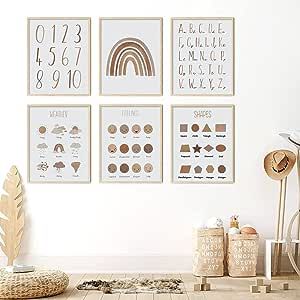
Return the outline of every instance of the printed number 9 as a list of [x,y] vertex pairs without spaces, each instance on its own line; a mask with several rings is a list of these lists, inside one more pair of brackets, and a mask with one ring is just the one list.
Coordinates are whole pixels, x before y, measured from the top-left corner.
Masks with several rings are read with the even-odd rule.
[[53,78],[54,84],[52,87],[52,89],[56,89],[57,85],[58,86],[60,79],[60,73],[57,69],[56,71],[54,71],[52,78]]

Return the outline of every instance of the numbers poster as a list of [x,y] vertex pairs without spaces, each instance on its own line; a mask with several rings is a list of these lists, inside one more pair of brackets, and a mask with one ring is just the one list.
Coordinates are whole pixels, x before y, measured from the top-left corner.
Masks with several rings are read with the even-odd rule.
[[28,107],[28,142],[29,182],[90,182],[90,105],[72,106],[65,105],[51,106],[34,105]]
[[90,95],[90,18],[28,18],[28,95]]
[[100,106],[100,180],[103,182],[162,182],[162,106],[158,105],[146,105],[128,106]]
[[234,18],[174,18],[172,21],[172,95],[234,95]]
[[234,109],[234,105],[219,105],[217,106],[203,105],[197,106],[172,106],[172,135],[173,145],[172,154],[173,182],[178,183],[234,183]]
[[162,18],[100,18],[100,94],[105,95],[162,95]]

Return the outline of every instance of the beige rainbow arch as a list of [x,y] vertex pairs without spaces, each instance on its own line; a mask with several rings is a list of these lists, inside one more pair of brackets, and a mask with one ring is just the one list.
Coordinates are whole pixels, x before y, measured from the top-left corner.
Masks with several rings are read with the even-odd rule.
[[131,63],[133,64],[135,73],[138,76],[155,76],[155,69],[153,59],[148,47],[140,39],[134,38],[125,38],[120,40],[114,45],[109,54],[107,62],[106,75],[109,76],[126,76],[128,64]]

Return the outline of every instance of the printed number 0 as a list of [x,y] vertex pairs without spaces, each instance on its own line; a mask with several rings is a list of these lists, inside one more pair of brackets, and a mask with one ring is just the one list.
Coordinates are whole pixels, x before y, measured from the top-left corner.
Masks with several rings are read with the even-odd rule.
[[[44,39],[45,34],[45,30],[43,26],[44,25],[38,25],[36,28],[35,37],[36,35],[36,40],[38,43],[42,43]],[[39,40],[39,33],[41,29],[41,37]]]
[[41,70],[40,69],[37,73],[37,80],[36,87],[37,89],[41,89],[42,87],[42,81],[41,81],[43,77],[43,71]]

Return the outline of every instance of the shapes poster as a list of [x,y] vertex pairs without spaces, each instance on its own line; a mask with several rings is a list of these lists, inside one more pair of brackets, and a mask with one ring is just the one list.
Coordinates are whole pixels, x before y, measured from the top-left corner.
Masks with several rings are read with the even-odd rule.
[[234,167],[234,105],[221,105],[217,106],[209,105],[200,105],[198,106],[172,106],[172,130],[173,148],[172,150],[173,182],[180,183],[234,183]]
[[113,106],[100,106],[100,180],[103,182],[162,182],[162,105]]
[[105,95],[162,95],[162,18],[100,18],[100,94]]
[[28,18],[28,95],[90,95],[90,18]]
[[234,95],[234,18],[174,18],[172,21],[172,95]]
[[90,182],[90,105],[84,105],[73,106],[63,105],[54,105],[44,106],[34,105],[28,107],[28,135],[29,139],[28,143],[29,167],[29,182],[86,182]]

